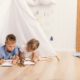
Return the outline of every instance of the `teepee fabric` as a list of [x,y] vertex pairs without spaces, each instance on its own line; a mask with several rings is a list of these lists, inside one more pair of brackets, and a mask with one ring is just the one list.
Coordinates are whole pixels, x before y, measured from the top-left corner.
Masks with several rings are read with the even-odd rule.
[[40,24],[39,23],[36,19],[32,12],[31,11],[27,3],[27,0],[0,0],[0,42],[3,43],[4,43],[5,38],[7,34],[12,33],[16,35],[17,39],[17,44],[20,46],[22,46],[26,44],[26,42],[33,38],[35,38],[39,40],[40,44],[40,45],[39,49],[38,49],[41,56],[55,56],[55,52],[49,41],[47,39],[45,34],[41,28]]
[[55,3],[55,0],[27,0],[27,3],[32,6],[41,6],[39,5],[43,6],[47,6],[51,5]]

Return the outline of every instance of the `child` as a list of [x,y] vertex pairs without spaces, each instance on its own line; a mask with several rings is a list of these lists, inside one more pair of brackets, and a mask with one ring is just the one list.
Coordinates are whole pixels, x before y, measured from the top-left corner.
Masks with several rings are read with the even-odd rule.
[[38,48],[40,44],[38,40],[34,39],[31,39],[27,44],[26,49],[28,52],[32,52],[32,56],[31,59],[33,62],[37,62],[39,59],[39,55],[36,51]]
[[4,61],[5,60],[12,59],[12,63],[15,64],[16,64],[19,58],[18,56],[19,52],[19,48],[17,47],[16,46],[16,39],[15,35],[11,34],[10,34],[8,35],[7,36],[5,41],[5,45],[1,46],[0,49],[0,63],[1,65]]
[[[23,65],[24,61],[26,58],[30,58],[31,60],[32,61],[36,63],[38,60],[39,62],[39,58],[40,56],[38,52],[37,54],[37,50],[40,44],[38,40],[34,39],[32,39],[29,41],[28,42],[25,49],[20,53],[22,54],[19,54],[19,60],[20,58],[21,67]],[[59,59],[56,55],[56,58],[59,62]],[[23,54],[24,54],[24,55],[23,56]]]
[[[32,56],[31,59],[33,62],[36,62],[39,61],[39,57],[40,57],[39,53],[38,54],[36,50],[37,50],[40,44],[39,41],[35,39],[32,39],[27,43],[26,50],[27,52],[31,52],[32,53]],[[60,59],[58,58],[58,56],[55,56],[57,60],[57,61],[60,61]],[[40,52],[38,51],[38,52]]]
[[[31,39],[30,42],[29,40],[26,46],[25,51],[23,49],[22,54],[19,54],[19,58],[22,65],[24,61],[24,59],[26,59],[26,57],[31,59],[31,61],[36,62],[39,60],[39,56],[37,52],[35,51],[38,49],[39,45],[39,41],[35,39]],[[25,54],[23,56],[23,53],[27,53]],[[25,57],[24,58],[24,56],[25,56]]]

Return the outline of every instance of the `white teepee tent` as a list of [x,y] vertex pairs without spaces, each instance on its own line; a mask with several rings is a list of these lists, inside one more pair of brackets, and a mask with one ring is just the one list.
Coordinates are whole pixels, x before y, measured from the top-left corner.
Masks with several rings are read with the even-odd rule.
[[50,56],[54,55],[53,56],[55,55],[55,51],[54,50],[47,39],[44,32],[42,30],[39,23],[38,22],[32,13],[30,9],[27,4],[27,1],[25,0],[0,0],[0,42],[4,43],[3,42],[4,40],[6,35],[10,33],[14,33],[17,37],[18,42],[18,46],[19,44],[20,46],[26,43],[26,42],[32,38],[35,38],[39,40],[40,41],[40,45],[39,49],[41,56]]

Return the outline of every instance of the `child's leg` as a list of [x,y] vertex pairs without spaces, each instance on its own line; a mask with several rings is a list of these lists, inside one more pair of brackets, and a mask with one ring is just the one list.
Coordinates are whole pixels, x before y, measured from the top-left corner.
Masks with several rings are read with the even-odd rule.
[[57,56],[55,56],[58,61],[60,61],[59,57]]

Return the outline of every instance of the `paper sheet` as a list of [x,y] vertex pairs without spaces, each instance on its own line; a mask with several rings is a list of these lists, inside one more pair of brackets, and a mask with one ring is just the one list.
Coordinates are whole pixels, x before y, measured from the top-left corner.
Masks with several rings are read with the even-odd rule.
[[5,60],[3,64],[1,65],[0,66],[5,67],[10,67],[14,64],[12,64],[12,60]]
[[[13,66],[12,61],[13,60],[5,60],[5,62],[1,65],[0,66],[3,67],[9,67]],[[34,65],[35,63],[31,61],[24,61],[24,65]]]
[[34,65],[35,63],[30,61],[26,61],[25,60],[24,65]]

